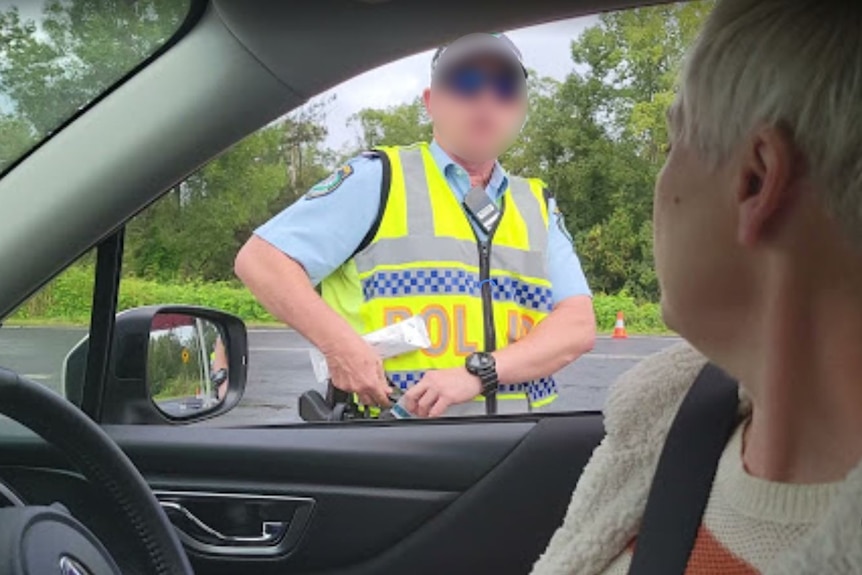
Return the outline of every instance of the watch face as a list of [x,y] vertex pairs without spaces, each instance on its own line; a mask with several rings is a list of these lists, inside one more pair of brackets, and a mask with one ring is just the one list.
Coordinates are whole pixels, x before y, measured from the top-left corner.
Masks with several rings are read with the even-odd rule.
[[494,365],[494,357],[487,353],[477,353],[469,357],[468,366],[470,369],[478,371],[487,369]]

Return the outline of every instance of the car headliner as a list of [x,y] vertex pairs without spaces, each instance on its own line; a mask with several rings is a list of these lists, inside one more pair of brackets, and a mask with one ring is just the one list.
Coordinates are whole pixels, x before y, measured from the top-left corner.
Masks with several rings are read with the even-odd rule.
[[310,2],[216,0],[209,2],[200,19],[180,41],[85,112],[24,159],[0,180],[0,318],[4,317],[54,275],[190,173],[245,136],[301,104],[309,98],[361,72],[431,47],[476,29],[506,30],[538,23],[659,2],[630,0],[532,0],[525,2],[442,0],[333,0]]

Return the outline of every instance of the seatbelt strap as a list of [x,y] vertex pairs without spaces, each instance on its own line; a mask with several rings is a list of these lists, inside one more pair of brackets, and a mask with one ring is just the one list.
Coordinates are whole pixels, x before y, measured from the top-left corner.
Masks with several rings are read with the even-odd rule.
[[628,575],[684,575],[711,490],[720,457],[738,421],[738,384],[715,365],[709,364],[700,373],[679,408],[664,445],[649,493],[641,527],[636,542]]

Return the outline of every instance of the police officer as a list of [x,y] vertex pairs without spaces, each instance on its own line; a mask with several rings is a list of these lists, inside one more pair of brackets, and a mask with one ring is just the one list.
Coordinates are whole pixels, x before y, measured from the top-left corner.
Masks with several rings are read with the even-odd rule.
[[[476,33],[464,36],[437,51],[432,62],[432,82],[422,97],[434,128],[434,141],[403,147],[384,147],[355,158],[314,187],[301,199],[258,229],[236,257],[236,274],[273,315],[293,327],[325,354],[334,386],[356,394],[364,405],[387,406],[389,390],[386,378],[406,390],[407,408],[419,416],[461,415],[491,412],[522,412],[546,406],[558,396],[553,374],[592,348],[596,331],[591,294],[560,212],[542,181],[509,175],[496,159],[513,143],[527,115],[526,71],[517,48],[505,35]],[[416,314],[424,316],[432,341],[431,348],[382,361],[360,335]],[[320,283],[322,297],[313,288]]]

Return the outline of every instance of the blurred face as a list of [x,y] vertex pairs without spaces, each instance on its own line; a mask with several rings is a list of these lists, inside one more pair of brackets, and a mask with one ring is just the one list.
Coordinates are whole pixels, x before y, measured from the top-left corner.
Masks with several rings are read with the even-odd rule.
[[515,140],[525,119],[527,106],[526,83],[523,72],[495,59],[485,58],[464,62],[441,78],[435,79],[434,85],[425,94],[425,101],[428,112],[433,121],[436,139],[449,151],[468,161],[483,162],[495,159],[507,149]]
[[666,323],[703,351],[732,342],[744,328],[756,289],[750,256],[739,242],[739,185],[741,181],[738,161],[732,159],[714,170],[692,149],[680,143],[673,143],[663,168],[658,177],[654,197],[654,250],[656,269],[662,293],[662,310]]

